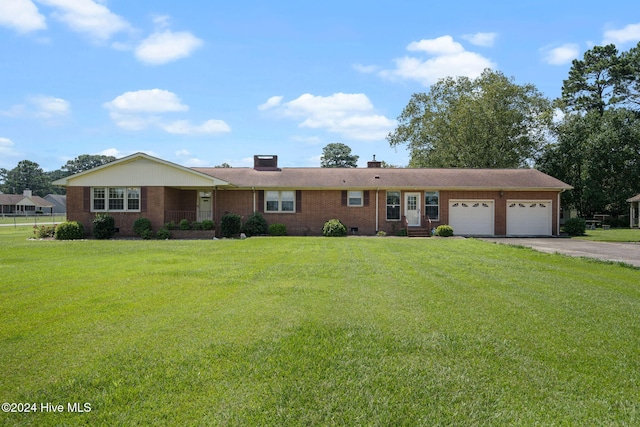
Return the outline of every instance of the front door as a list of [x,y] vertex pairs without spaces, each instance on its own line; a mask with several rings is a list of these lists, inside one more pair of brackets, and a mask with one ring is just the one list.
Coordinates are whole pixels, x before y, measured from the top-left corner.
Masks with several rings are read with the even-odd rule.
[[421,224],[420,193],[415,193],[405,193],[405,215],[407,219],[408,226],[420,226]]
[[199,196],[197,216],[197,221],[201,222],[204,220],[211,220],[213,216],[212,215],[212,201],[211,192],[199,192]]

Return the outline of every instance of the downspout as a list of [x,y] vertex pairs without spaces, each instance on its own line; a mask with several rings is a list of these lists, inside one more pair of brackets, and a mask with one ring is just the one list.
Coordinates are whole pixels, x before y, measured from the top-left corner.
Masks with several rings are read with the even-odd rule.
[[375,213],[376,211],[375,218],[375,230],[377,234],[379,231],[379,188],[377,188],[376,193],[376,204]]
[[252,187],[252,193],[253,191],[252,198],[253,199],[252,201],[253,205],[252,214],[256,212],[256,196],[255,189],[256,188]]
[[216,225],[218,223],[217,218],[217,186],[214,186],[214,208],[213,219]]

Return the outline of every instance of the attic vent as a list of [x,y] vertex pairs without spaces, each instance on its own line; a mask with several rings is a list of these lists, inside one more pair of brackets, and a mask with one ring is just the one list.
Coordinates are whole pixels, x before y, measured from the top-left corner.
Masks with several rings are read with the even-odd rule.
[[254,169],[260,171],[276,171],[280,170],[278,167],[278,156],[274,155],[254,155]]

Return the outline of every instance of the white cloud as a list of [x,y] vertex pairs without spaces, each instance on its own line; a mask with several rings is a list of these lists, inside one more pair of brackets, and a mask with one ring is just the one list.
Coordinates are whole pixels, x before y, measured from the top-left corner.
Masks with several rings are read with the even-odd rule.
[[182,149],[175,152],[175,155],[179,157],[184,156],[189,156],[191,154],[188,150],[184,149]]
[[113,100],[104,104],[105,107],[113,111],[120,112],[151,112],[156,113],[165,112],[186,111],[190,108],[186,105],[182,104],[177,95],[169,91],[155,88],[150,90],[142,90],[126,92]]
[[5,154],[13,150],[14,144],[9,138],[1,137],[0,138],[0,153]]
[[461,37],[466,40],[475,45],[485,47],[491,47],[493,46],[498,34],[493,32],[481,32],[473,34],[466,34]]
[[166,123],[159,123],[159,126],[167,132],[173,134],[183,134],[187,135],[200,134],[213,134],[226,133],[231,131],[231,129],[227,123],[221,120],[208,120],[199,125],[194,125],[187,120],[180,120]]
[[428,58],[409,56],[405,56],[394,60],[396,66],[393,70],[381,70],[378,74],[384,78],[414,80],[428,86],[445,77],[465,76],[471,78],[475,78],[481,75],[482,71],[487,68],[495,68],[496,64],[487,58],[479,54],[465,50],[461,44],[454,41],[451,36],[446,35],[433,39],[427,39],[411,43],[407,46],[407,50],[415,52],[423,52],[432,57]]
[[353,94],[337,93],[327,97],[304,94],[293,100],[285,103],[268,101],[261,106],[268,106],[262,110],[271,109],[284,116],[300,120],[299,127],[315,129],[323,129],[331,133],[335,133],[349,139],[358,140],[374,140],[383,139],[395,126],[396,122],[374,112],[374,107],[366,95],[362,94]]
[[190,56],[194,50],[202,46],[203,41],[188,32],[173,32],[165,29],[165,31],[154,33],[140,43],[140,44],[135,50],[135,57],[142,62],[153,65],[160,65]]
[[36,116],[48,119],[59,116],[69,115],[70,109],[70,103],[64,99],[47,96],[40,96],[29,99],[36,108]]
[[258,106],[258,109],[262,111],[272,108],[276,106],[280,105],[281,102],[283,98],[283,96],[271,96],[265,103]]
[[578,45],[569,43],[555,48],[543,49],[543,58],[546,63],[553,65],[563,65],[569,63],[574,59],[578,57],[580,51]]
[[182,162],[181,162],[184,166],[191,167],[203,167],[208,166],[211,164],[210,163],[204,160],[196,158],[191,158],[187,160]]
[[19,33],[27,33],[33,31],[41,30],[46,28],[46,20],[44,16],[40,14],[35,4],[30,0],[4,0],[0,2],[0,25],[9,27],[14,29]]
[[70,103],[63,99],[50,96],[41,95],[27,98],[26,104],[20,104],[14,105],[8,110],[0,111],[0,115],[16,118],[35,118],[44,119],[50,121],[68,115],[71,110]]
[[418,42],[412,42],[407,46],[407,50],[412,51],[423,51],[429,54],[438,55],[454,55],[463,52],[465,50],[461,44],[454,41],[452,37],[448,35],[442,36],[435,39],[424,39]]
[[228,124],[221,120],[208,120],[196,126],[187,120],[171,120],[161,115],[165,114],[189,111],[189,107],[183,103],[175,93],[157,88],[156,89],[127,92],[102,105],[110,111],[110,116],[117,126],[127,130],[138,131],[153,127],[161,129],[168,133],[188,135],[203,134],[217,134],[232,131]]
[[635,24],[630,24],[620,29],[609,30],[605,31],[603,40],[602,44],[606,45],[612,43],[618,45],[624,44],[628,42],[636,42],[640,41],[640,22]]
[[121,17],[113,13],[104,5],[92,0],[37,0],[38,3],[53,7],[57,10],[52,14],[55,18],[69,26],[74,31],[85,34],[98,41],[105,41],[111,38],[116,33],[127,30],[131,28],[129,23]]
[[373,65],[367,65],[367,66],[360,64],[355,64],[354,63],[353,68],[358,71],[365,74],[369,74],[377,72],[380,68],[379,66]]

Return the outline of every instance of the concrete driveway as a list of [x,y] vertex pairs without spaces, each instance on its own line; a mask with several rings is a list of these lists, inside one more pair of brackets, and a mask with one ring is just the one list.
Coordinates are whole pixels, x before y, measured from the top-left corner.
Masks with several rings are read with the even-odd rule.
[[482,238],[486,241],[504,244],[519,245],[529,247],[541,252],[550,253],[559,253],[571,256],[595,258],[610,261],[621,262],[640,267],[640,244],[636,243],[621,243],[597,242],[565,238]]

